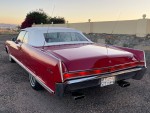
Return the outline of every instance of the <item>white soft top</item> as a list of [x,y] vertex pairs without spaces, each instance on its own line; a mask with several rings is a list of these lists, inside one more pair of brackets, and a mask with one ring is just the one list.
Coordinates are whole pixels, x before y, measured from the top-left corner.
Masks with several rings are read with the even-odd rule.
[[[84,42],[82,41],[81,43],[91,43],[91,41],[84,36],[81,31],[76,30],[71,28],[59,27],[29,27],[31,28],[26,28],[21,30],[29,32],[28,33],[28,44],[34,46],[41,46],[45,45],[46,46],[53,45],[57,45],[64,44],[64,42],[60,43],[51,43],[53,44],[47,43],[45,42],[44,33],[57,32],[75,32],[79,33],[87,39],[88,40]],[[68,44],[73,43],[79,43],[81,42],[68,42]]]
[[28,28],[22,29],[29,32],[32,32],[37,31],[35,32],[40,31],[46,32],[45,31],[47,32],[48,31],[54,32],[52,31],[58,31],[56,32],[60,31],[65,32],[63,31],[70,32],[68,31],[73,32],[81,32],[72,28],[58,27],[30,27]]

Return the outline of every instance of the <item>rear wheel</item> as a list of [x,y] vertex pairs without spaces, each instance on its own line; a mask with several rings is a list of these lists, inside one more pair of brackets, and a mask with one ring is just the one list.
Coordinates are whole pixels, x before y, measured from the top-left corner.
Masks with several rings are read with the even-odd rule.
[[36,90],[40,90],[44,88],[38,83],[33,75],[29,74],[29,78],[31,87]]

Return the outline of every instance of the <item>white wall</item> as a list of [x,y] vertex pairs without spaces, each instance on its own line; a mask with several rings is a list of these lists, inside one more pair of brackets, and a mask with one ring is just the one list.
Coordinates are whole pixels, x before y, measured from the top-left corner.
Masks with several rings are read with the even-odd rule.
[[128,34],[135,35],[139,37],[143,37],[147,35],[148,34],[150,34],[150,19],[139,19],[137,20],[131,20],[117,21],[113,21],[97,22],[90,22],[78,23],[74,23],[58,24],[48,24],[50,25],[46,24],[34,25],[32,26],[43,26],[64,27],[68,27],[77,29],[85,33],[99,33],[116,34]]
[[137,20],[131,20],[127,21],[117,21],[101,22],[93,22],[92,25],[93,23],[92,28],[93,26],[92,30],[94,30],[91,32],[96,33],[101,33],[116,34],[135,34],[136,32],[136,30]]

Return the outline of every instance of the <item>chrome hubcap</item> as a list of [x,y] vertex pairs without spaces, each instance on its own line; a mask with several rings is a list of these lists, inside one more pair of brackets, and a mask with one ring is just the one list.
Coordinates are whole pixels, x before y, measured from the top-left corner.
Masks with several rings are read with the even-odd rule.
[[34,87],[35,85],[36,80],[35,79],[31,74],[29,74],[29,78],[31,86]]

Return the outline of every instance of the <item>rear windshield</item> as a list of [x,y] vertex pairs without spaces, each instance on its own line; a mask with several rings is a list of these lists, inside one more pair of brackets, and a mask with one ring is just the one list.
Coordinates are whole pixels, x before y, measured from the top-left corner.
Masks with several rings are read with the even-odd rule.
[[71,42],[84,41],[88,41],[86,38],[79,33],[75,32],[52,32],[50,33],[44,33],[45,40],[47,43],[58,42]]

